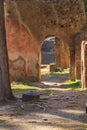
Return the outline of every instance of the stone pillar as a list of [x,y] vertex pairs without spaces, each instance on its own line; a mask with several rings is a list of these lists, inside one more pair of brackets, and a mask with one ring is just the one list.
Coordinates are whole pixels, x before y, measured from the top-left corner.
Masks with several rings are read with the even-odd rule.
[[69,66],[70,59],[69,58],[69,51],[68,44],[63,41],[61,43],[61,68],[68,68]]
[[41,80],[41,50],[38,54],[38,62],[36,67],[37,69],[37,81],[40,82]]
[[55,50],[55,57],[56,67],[67,68],[68,68],[70,63],[68,62],[70,62],[69,55],[69,51],[68,44],[61,40],[59,39],[61,38],[56,37],[55,40],[54,48]]
[[76,44],[75,51],[75,71],[76,79],[79,80],[81,79],[81,44]]
[[70,43],[70,80],[75,80],[75,44]]
[[82,88],[87,88],[87,41],[83,41],[81,45],[81,78]]
[[54,46],[55,52],[55,59],[56,67],[61,67],[61,42],[60,38],[56,37],[55,38],[55,42]]

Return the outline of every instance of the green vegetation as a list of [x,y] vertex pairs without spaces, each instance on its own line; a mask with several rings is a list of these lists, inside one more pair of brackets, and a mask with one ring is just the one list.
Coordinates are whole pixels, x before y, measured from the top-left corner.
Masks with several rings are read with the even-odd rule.
[[[13,93],[16,94],[21,94],[27,91],[32,90],[37,90],[35,91],[40,90],[42,89],[36,86],[33,86],[21,84],[13,84],[11,85]],[[54,91],[48,88],[46,88],[42,90],[44,92],[42,93],[46,93],[44,94],[48,96]]]
[[69,70],[67,69],[63,69],[60,71],[56,71],[49,73],[55,75],[60,74],[64,74],[69,73]]
[[[16,94],[21,94],[27,91],[32,90],[40,90],[42,89],[37,86],[33,86],[31,85],[21,84],[14,83],[11,85],[13,93]],[[69,80],[65,82],[61,87],[64,87],[70,90],[75,90],[76,89],[83,90],[81,88],[80,81],[73,81]],[[48,77],[53,76],[53,77],[60,74],[64,74],[69,73],[69,69],[63,69],[60,73],[59,71],[57,72],[51,72],[50,74],[46,74],[45,77]],[[47,94],[45,95],[49,95],[54,91],[48,88],[46,88],[42,90]]]
[[21,84],[13,84],[11,85],[13,93],[16,94],[20,94],[29,90],[38,90],[39,88],[39,87],[27,85]]
[[87,126],[83,126],[84,130],[87,130]]
[[65,82],[67,83],[63,84],[65,85],[67,89],[73,90],[77,89],[81,90],[81,88],[80,81],[73,81],[69,80]]

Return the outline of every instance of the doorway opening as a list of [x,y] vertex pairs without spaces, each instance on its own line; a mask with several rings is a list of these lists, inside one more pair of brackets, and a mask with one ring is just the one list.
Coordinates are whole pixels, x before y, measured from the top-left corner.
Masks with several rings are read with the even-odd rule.
[[43,43],[41,49],[41,75],[48,74],[49,74],[50,70],[50,66],[52,65],[55,66],[55,50],[54,46],[55,42],[55,36],[51,36],[51,37],[46,38]]
[[48,74],[51,72],[62,72],[63,70],[67,70],[69,71],[70,58],[69,53],[69,49],[68,44],[64,42],[61,38],[55,36],[51,36],[47,38],[46,38],[43,43],[42,45],[41,52],[41,75]]

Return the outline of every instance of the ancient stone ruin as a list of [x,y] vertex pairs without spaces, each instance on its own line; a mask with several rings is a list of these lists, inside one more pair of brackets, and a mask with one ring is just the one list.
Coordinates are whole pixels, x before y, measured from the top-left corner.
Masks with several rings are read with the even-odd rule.
[[37,72],[36,67],[38,63],[38,57],[39,49],[36,43],[33,39],[32,37],[23,25],[19,25],[21,24],[17,22],[19,21],[15,21],[7,19],[6,20],[6,26],[7,32],[6,30],[7,36],[7,44],[9,55],[9,61],[11,77],[11,80],[16,80],[16,79],[18,80],[22,78],[27,76],[27,77],[31,79],[30,80],[34,79],[32,80],[38,80],[34,78],[39,77],[37,76]]
[[[80,57],[81,51],[81,44],[84,39],[86,42],[86,28],[85,30],[86,24],[86,15],[83,2],[82,0],[52,0],[30,0],[32,1],[25,0],[21,0],[23,1],[18,0],[14,2],[9,0],[5,2],[5,12],[6,26],[7,42],[9,55],[9,59],[10,71],[13,79],[19,79],[23,77],[27,77],[32,80],[37,80],[39,81],[41,77],[40,74],[40,69],[41,57],[40,52],[41,54],[41,47],[45,38],[48,36],[55,35],[53,36],[57,37],[63,41],[63,42],[59,43],[66,48],[68,53],[66,54],[67,60],[66,66],[70,66],[70,79],[74,80],[76,79],[80,79],[81,75],[80,67],[81,65],[81,55]],[[55,51],[58,53],[56,53],[56,57],[58,56],[59,58],[59,52]],[[56,47],[56,51],[59,47],[55,43]],[[65,62],[61,61],[62,66],[63,66]],[[57,61],[57,64],[59,64],[59,61]]]
[[81,44],[81,80],[82,86],[83,88],[87,88],[87,41],[83,41]]
[[55,56],[56,64],[56,68],[69,68],[70,64],[70,61],[69,54],[70,56],[69,52],[69,48],[68,43],[64,43],[64,41],[61,41],[63,40],[57,37],[55,39],[54,49],[55,47]]

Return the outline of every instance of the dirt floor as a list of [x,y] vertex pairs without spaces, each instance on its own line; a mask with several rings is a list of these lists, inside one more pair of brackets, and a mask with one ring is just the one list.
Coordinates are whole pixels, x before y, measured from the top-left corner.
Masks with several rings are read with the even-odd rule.
[[40,83],[31,83],[31,84],[39,86],[43,90],[47,87],[47,91],[43,91],[40,92],[41,96],[39,101],[29,102],[22,102],[20,98],[19,100],[14,102],[10,102],[9,105],[5,104],[0,107],[0,130],[87,130],[87,115],[85,111],[85,105],[87,101],[87,91],[71,90],[67,90],[65,85],[64,87],[64,82],[69,78],[68,74],[59,74],[61,75],[43,76],[42,78],[42,82]]

